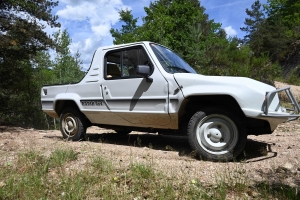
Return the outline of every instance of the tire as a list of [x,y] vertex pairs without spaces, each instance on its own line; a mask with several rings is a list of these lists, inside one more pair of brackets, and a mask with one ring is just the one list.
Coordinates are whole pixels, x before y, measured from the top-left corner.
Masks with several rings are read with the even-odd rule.
[[247,139],[246,129],[241,122],[238,117],[232,114],[225,109],[221,107],[207,107],[195,113],[191,118],[188,125],[187,132],[188,137],[188,141],[192,149],[195,150],[198,156],[203,159],[215,161],[230,161],[236,158],[244,149],[246,145]]
[[60,116],[60,130],[62,134],[64,139],[75,141],[77,141],[85,139],[87,124],[84,115],[78,111],[78,109],[72,107],[68,107],[63,110],[63,111]]

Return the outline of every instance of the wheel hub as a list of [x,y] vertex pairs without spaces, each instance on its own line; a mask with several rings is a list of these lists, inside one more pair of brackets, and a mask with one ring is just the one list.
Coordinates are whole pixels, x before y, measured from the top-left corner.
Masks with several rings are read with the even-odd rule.
[[66,133],[70,136],[74,135],[76,131],[77,128],[75,119],[71,116],[67,116],[65,119],[65,124],[64,128]]
[[215,143],[220,142],[221,138],[222,138],[222,134],[220,130],[216,128],[212,128],[209,130],[208,139],[209,137],[211,141]]
[[68,129],[73,129],[74,127],[73,123],[70,121],[67,122]]
[[226,153],[234,148],[237,142],[238,138],[238,132],[237,128],[231,119],[223,115],[219,115],[215,114],[214,115],[210,115],[202,119],[199,123],[197,130],[197,139],[200,146],[206,151],[213,154],[222,154]]

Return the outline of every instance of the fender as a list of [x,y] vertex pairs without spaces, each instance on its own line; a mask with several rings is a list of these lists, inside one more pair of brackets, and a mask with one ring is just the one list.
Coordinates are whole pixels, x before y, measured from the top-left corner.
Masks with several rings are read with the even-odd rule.
[[[269,92],[275,90],[275,88],[266,84],[259,82],[249,78],[237,77],[206,76],[195,74],[181,74],[177,73],[179,74],[174,74],[174,78],[178,84],[185,98],[187,98],[190,96],[215,95],[230,95],[235,99],[246,116],[251,117],[256,117],[262,114],[262,110],[265,98],[266,92]],[[273,110],[278,109],[279,101],[278,96],[274,96],[274,100],[268,109]]]

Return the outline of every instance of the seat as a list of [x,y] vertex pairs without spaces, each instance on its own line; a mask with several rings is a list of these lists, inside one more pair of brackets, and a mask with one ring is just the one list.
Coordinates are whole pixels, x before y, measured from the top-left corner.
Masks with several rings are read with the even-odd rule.
[[121,77],[121,74],[119,69],[117,65],[113,64],[107,64],[107,78]]

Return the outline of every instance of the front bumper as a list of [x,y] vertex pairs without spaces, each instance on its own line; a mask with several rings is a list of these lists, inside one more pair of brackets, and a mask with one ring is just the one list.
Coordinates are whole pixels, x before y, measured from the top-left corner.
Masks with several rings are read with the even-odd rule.
[[[260,115],[263,117],[279,118],[283,118],[287,119],[284,121],[292,121],[298,119],[300,116],[300,109],[299,105],[294,96],[290,90],[290,86],[283,88],[268,92],[266,94],[265,100],[263,108],[263,113]],[[279,92],[283,92],[284,91],[285,92],[290,102],[289,102],[292,106],[292,108],[282,108],[279,104],[275,110],[269,110],[270,104],[271,106],[273,99],[274,101],[275,96],[277,96]]]

